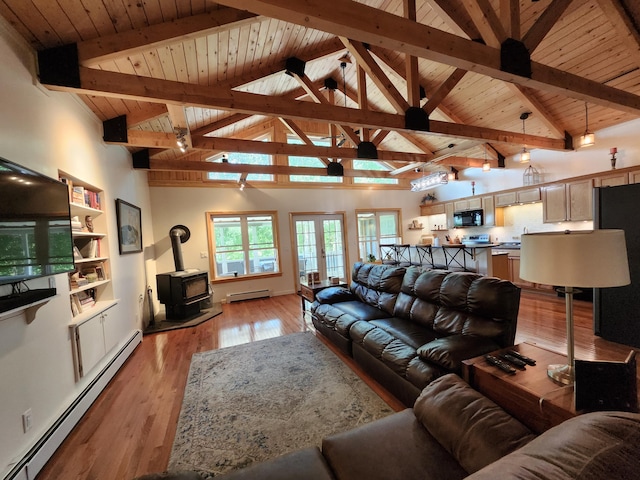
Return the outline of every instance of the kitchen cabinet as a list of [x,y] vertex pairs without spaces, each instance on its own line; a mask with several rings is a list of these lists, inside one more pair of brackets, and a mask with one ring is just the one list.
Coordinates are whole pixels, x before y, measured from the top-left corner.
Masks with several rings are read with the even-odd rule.
[[495,195],[495,207],[505,207],[513,205],[517,203],[517,194],[516,190],[511,192],[501,193]]
[[453,216],[454,212],[454,203],[449,202],[451,203],[445,203],[444,208],[445,206],[445,211],[446,225],[447,229],[453,229],[454,227],[454,220]]
[[542,189],[543,213],[543,223],[552,223],[566,221],[567,219],[567,201],[565,184],[555,184],[547,186]]
[[543,223],[551,223],[567,221],[581,221],[592,220],[593,216],[592,211],[593,185],[593,181],[590,177],[589,179],[561,184],[548,185],[542,189],[543,211]]
[[628,182],[629,184],[633,184],[640,183],[640,170],[633,170],[628,172]]
[[441,203],[440,204],[428,205],[421,205],[420,212],[421,216],[425,216],[436,215],[445,213],[445,205]]
[[534,188],[525,189],[517,192],[517,203],[533,203],[541,201],[541,194],[539,186]]
[[606,175],[600,175],[594,179],[594,187],[616,186],[625,185],[629,184],[629,174],[625,172],[613,172]]
[[482,209],[482,197],[472,197],[470,198],[458,200],[454,202],[454,211],[461,211],[478,209]]
[[484,217],[484,226],[490,227],[491,226],[504,226],[504,214],[502,209],[496,209],[494,196],[485,196],[481,198],[481,203],[483,211]]
[[572,221],[585,221],[593,219],[593,179],[588,179],[579,181],[566,183],[567,195],[567,220]]
[[511,276],[509,271],[509,267],[508,254],[492,254],[492,276],[506,280],[510,280]]

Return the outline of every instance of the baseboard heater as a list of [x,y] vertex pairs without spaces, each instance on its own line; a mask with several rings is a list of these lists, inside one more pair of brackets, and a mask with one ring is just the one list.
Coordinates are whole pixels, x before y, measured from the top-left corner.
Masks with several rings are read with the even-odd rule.
[[38,441],[16,465],[3,480],[33,480],[100,394],[142,340],[142,332],[136,329],[123,347],[117,352],[113,358],[100,372],[96,377],[78,396],[73,402]]
[[270,297],[271,293],[269,289],[263,289],[257,290],[237,293],[230,293],[226,295],[226,302],[229,303],[237,301]]

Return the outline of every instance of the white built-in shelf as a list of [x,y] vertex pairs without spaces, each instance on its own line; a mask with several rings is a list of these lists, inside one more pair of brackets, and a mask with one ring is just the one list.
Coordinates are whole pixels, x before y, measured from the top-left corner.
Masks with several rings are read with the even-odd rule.
[[68,325],[71,327],[74,327],[85,322],[86,321],[105,311],[118,303],[117,298],[112,300],[106,300],[98,301],[91,307],[87,308],[77,315],[72,318],[72,322]]
[[91,258],[88,258],[76,259],[73,261],[77,264],[82,263],[99,262],[103,262],[108,260],[108,257],[95,257]]
[[25,316],[25,320],[28,324],[32,323],[35,318],[35,315],[38,309],[50,300],[52,298],[46,298],[34,302],[27,305],[20,306],[10,310],[0,313],[0,319],[11,317],[19,315],[23,312]]
[[73,289],[70,292],[70,294],[76,294],[82,291],[88,290],[108,283],[111,281],[108,279],[104,280],[101,280],[89,283]]
[[102,238],[106,236],[106,234],[105,233],[93,232],[77,231],[73,231],[71,235],[75,238]]
[[70,203],[70,208],[72,216],[77,215],[82,215],[86,216],[87,215],[96,216],[100,215],[104,212],[98,209],[92,208],[88,206],[82,204],[74,203]]

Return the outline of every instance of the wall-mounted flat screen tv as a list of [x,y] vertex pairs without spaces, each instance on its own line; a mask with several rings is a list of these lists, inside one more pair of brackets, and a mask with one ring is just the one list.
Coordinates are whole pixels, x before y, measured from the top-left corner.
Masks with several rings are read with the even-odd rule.
[[63,183],[11,162],[0,157],[0,285],[19,282],[40,277],[74,271],[73,246],[71,230],[68,186]]

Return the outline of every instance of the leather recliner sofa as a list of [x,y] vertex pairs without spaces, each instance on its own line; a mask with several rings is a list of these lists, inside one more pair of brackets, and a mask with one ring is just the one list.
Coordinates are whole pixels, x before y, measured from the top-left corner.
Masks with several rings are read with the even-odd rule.
[[[640,470],[640,414],[620,412],[600,412],[585,414],[568,420],[537,437],[523,425],[454,374],[448,374],[430,383],[421,394],[413,407],[345,432],[323,438],[321,449],[309,447],[217,477],[226,480],[446,480],[517,480],[527,479],[546,480],[568,480],[636,479]],[[138,480],[200,480],[207,477],[195,472],[170,472],[142,477]]]
[[352,270],[352,280],[349,288],[331,287],[319,292],[311,308],[313,323],[317,330],[346,354],[352,357],[363,369],[407,406],[411,406],[425,386],[435,379],[448,373],[460,373],[463,360],[509,346],[514,344],[521,289],[508,281],[472,273],[364,263],[355,263]]

